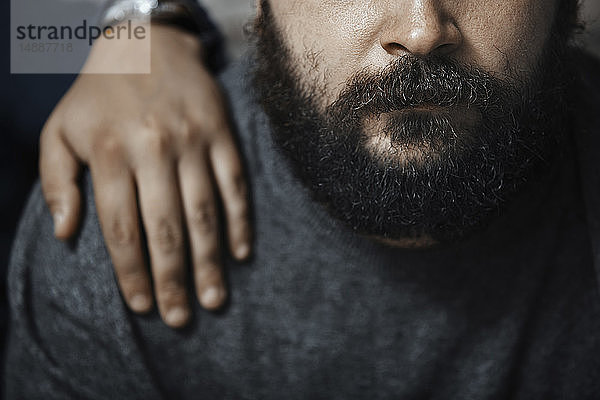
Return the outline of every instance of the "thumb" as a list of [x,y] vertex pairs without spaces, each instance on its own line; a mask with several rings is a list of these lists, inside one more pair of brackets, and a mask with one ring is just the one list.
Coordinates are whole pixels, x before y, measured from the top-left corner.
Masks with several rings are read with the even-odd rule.
[[42,133],[40,148],[40,177],[43,193],[52,215],[54,223],[54,233],[56,237],[62,240],[68,239],[76,232],[80,217],[81,199],[77,179],[80,167],[77,159],[73,154],[70,148],[66,145],[58,132],[48,130]]

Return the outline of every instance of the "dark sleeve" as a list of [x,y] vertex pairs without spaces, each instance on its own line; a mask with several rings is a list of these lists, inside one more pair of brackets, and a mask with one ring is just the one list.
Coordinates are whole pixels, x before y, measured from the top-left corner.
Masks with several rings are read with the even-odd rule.
[[90,180],[87,176],[83,185],[87,190],[83,222],[78,238],[73,243],[65,244],[53,238],[51,217],[43,200],[39,184],[35,187],[28,203],[17,234],[9,267],[9,296],[11,317],[5,369],[5,381],[6,399],[164,399],[145,361],[146,357],[141,348],[131,321],[132,316],[125,307],[117,287],[111,263],[103,242],[92,201]]
[[[226,65],[227,59],[226,60],[225,42],[223,36],[205,8],[199,2],[199,0],[164,0],[165,1],[172,1],[184,6],[190,14],[192,20],[180,21],[174,21],[173,25],[179,25],[184,29],[192,30],[199,38],[203,45],[207,67],[215,74],[221,72]],[[106,24],[111,21],[109,17],[111,8],[124,4],[129,5],[133,0],[109,0],[106,4],[101,18],[102,24]]]
[[183,4],[190,12],[193,17],[194,30],[202,43],[205,53],[205,59],[208,67],[215,73],[221,72],[224,68],[226,64],[226,56],[224,39],[219,29],[210,17],[208,12],[199,2],[199,0],[176,0],[176,2]]
[[220,72],[224,69],[226,62],[225,41],[220,31],[210,17],[205,9],[199,4],[197,0],[191,0],[195,3],[201,28],[199,35],[205,49],[206,55],[206,60],[209,67],[215,73]]

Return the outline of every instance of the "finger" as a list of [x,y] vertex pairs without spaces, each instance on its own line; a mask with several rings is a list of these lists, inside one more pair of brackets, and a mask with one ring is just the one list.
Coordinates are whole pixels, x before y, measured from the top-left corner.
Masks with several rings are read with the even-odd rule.
[[189,152],[181,158],[179,165],[179,176],[183,202],[190,241],[196,291],[199,301],[205,309],[215,309],[223,305],[226,297],[226,292],[220,263],[218,227],[213,186],[208,169],[209,167],[206,160],[202,160],[198,152]]
[[65,240],[71,237],[76,231],[79,223],[81,202],[77,179],[80,167],[78,161],[64,142],[59,130],[52,126],[46,126],[41,136],[40,143],[40,176],[43,193],[54,220],[54,233],[57,238]]
[[185,287],[184,252],[182,214],[180,203],[177,174],[173,163],[155,153],[156,157],[145,160],[146,167],[139,169],[137,177],[138,189],[142,218],[145,226],[151,261],[151,268],[154,281],[156,299],[161,316],[168,325],[176,328],[184,326],[190,318],[188,299]]
[[235,144],[230,140],[223,140],[211,148],[210,156],[214,173],[222,198],[227,221],[229,245],[232,253],[239,261],[245,259],[250,255],[251,247],[251,231],[249,217],[249,209],[247,195],[247,187],[241,162]]
[[101,226],[107,247],[110,254],[121,291],[129,307],[135,312],[141,313],[150,311],[152,307],[152,289],[141,246],[136,195],[133,177],[127,167],[114,163],[103,163],[98,166],[93,163],[92,174],[97,209]]

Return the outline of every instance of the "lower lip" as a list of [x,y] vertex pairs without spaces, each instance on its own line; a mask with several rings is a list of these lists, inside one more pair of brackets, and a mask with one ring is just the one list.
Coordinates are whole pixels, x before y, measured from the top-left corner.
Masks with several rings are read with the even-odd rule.
[[449,109],[450,107],[439,106],[435,105],[418,105],[420,106],[409,107],[411,108],[406,108],[404,111],[408,112],[415,111],[434,112],[437,111],[444,111]]

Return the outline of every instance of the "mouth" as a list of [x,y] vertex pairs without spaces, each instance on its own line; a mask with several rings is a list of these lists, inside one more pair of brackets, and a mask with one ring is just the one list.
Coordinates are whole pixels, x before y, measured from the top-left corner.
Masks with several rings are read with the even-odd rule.
[[430,114],[433,116],[442,115],[446,115],[453,118],[462,118],[470,114],[473,115],[475,110],[465,105],[443,105],[431,103],[422,103],[395,110],[381,113],[380,116],[388,116],[392,117],[397,116],[401,116],[413,114]]
[[458,107],[446,106],[442,106],[433,104],[429,104],[426,103],[422,104],[407,108],[400,111],[407,112],[447,112],[451,110],[452,108],[456,108]]
[[[439,156],[440,150],[459,143],[463,143],[471,141],[476,133],[476,128],[482,117],[478,110],[464,106],[442,106],[435,104],[420,104],[414,106],[370,116],[363,121],[363,132],[365,136],[365,144],[370,153],[382,164],[402,166],[410,162],[421,163],[428,159],[435,159]],[[410,123],[424,131],[410,131]],[[399,139],[403,135],[397,135],[406,128],[404,139]],[[437,127],[444,130],[436,134],[433,128]],[[425,130],[431,130],[428,134]]]
[[437,104],[425,103],[420,104],[388,112],[385,112],[367,117],[367,120],[372,122],[377,121],[378,128],[382,128],[387,121],[393,120],[400,121],[404,118],[412,116],[416,116],[422,118],[432,117],[433,118],[440,117],[447,118],[455,127],[460,128],[472,127],[480,121],[481,115],[477,109],[462,105],[455,105],[445,106]]

